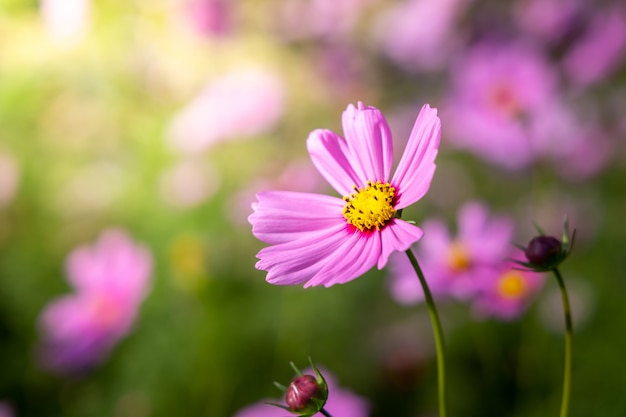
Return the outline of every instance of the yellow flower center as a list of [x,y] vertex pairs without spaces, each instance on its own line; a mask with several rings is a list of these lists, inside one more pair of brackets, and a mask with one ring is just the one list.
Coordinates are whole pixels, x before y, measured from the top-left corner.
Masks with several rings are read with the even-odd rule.
[[365,188],[358,188],[354,186],[355,192],[348,196],[344,197],[346,204],[343,210],[343,214],[347,222],[358,228],[361,232],[375,228],[378,230],[385,226],[388,221],[394,217],[396,211],[393,206],[395,194],[395,188],[388,183],[374,182],[368,181]]
[[524,278],[520,272],[512,270],[508,272],[501,276],[497,284],[497,289],[499,294],[504,298],[513,299],[517,298],[521,298],[527,291],[528,287]]
[[447,261],[448,265],[453,271],[458,272],[468,269],[471,263],[471,258],[469,253],[465,246],[458,242],[453,242],[450,247],[447,255]]

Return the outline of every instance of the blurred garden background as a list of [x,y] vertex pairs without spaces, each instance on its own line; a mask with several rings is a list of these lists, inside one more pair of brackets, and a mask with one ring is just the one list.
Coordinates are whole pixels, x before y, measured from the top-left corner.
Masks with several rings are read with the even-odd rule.
[[[265,283],[265,272],[254,269],[256,253],[265,245],[253,238],[248,220],[256,191],[276,189],[336,194],[310,164],[305,138],[313,129],[326,128],[342,134],[341,115],[348,104],[360,101],[380,109],[388,119],[399,156],[421,105],[428,103],[439,110],[443,133],[435,176],[429,194],[402,216],[419,224],[436,217],[455,231],[459,209],[474,201],[515,224],[514,242],[525,245],[536,233],[532,222],[559,237],[566,213],[577,235],[574,251],[561,268],[573,301],[574,347],[571,416],[626,416],[626,310],[624,300],[626,292],[626,151],[626,8],[621,1],[549,0],[490,1],[486,0],[0,0],[0,416],[234,416],[246,406],[281,395],[272,382],[288,383],[294,375],[289,362],[306,369],[309,356],[343,388],[362,398],[369,417],[424,417],[437,415],[436,371],[432,331],[424,304],[396,301],[387,268],[330,288],[279,287]],[[551,275],[513,317],[478,314],[470,303],[442,299],[439,307],[447,344],[448,408],[451,416],[555,416],[560,408],[563,360],[563,316],[558,286]]]

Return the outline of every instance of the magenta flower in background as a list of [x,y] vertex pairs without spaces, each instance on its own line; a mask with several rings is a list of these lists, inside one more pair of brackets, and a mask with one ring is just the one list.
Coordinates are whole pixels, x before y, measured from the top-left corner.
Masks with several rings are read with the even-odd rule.
[[410,245],[420,239],[423,233],[421,229],[396,217],[397,212],[422,198],[428,189],[435,170],[435,159],[440,141],[441,129],[437,111],[426,105],[421,109],[395,173],[391,178],[393,156],[391,132],[383,115],[379,110],[359,102],[357,107],[350,105],[343,114],[342,121],[345,139],[330,130],[317,129],[308,136],[307,145],[312,161],[320,173],[343,198],[316,194],[282,191],[267,191],[258,194],[253,213],[249,218],[255,237],[271,245],[259,251],[256,268],[267,271],[267,282],[279,285],[303,284],[307,287],[320,285],[329,286],[350,281],[365,273],[375,265],[380,269],[385,266],[391,252],[407,250]]
[[267,132],[277,124],[284,112],[284,84],[280,76],[266,69],[256,68],[247,68],[234,71],[211,81],[196,98],[177,114],[171,124],[168,141],[175,150],[184,153],[201,152],[221,141],[246,138]]
[[568,52],[563,59],[563,66],[570,79],[580,85],[584,86],[601,81],[617,69],[619,65],[623,63],[626,57],[626,10],[622,7],[614,7],[614,8],[597,12],[588,25],[582,37]]
[[14,415],[13,409],[10,404],[7,403],[3,401],[0,401],[0,417],[13,417]]
[[544,56],[540,51],[528,45],[519,44],[482,44],[475,46],[455,62],[452,73],[452,89],[442,113],[450,123],[449,134],[450,143],[462,149],[466,149],[491,162],[507,168],[513,169],[525,167],[538,156],[534,145],[539,139],[550,136],[549,126],[550,110],[555,107],[556,87],[556,75]]
[[441,0],[437,1],[423,0],[408,0],[394,5],[380,14],[376,23],[374,35],[380,45],[381,51],[397,64],[408,71],[425,70],[436,70],[442,68],[447,63],[459,40],[458,26],[457,21],[466,9],[471,0]]
[[124,231],[115,229],[104,231],[96,243],[90,246],[81,246],[72,251],[67,259],[66,268],[69,283],[75,290],[74,294],[63,296],[53,301],[46,306],[40,318],[40,325],[43,336],[41,351],[44,364],[51,369],[62,371],[78,371],[88,369],[104,359],[112,348],[130,331],[142,302],[149,290],[152,261],[150,254],[145,248],[134,243]]
[[[486,205],[476,202],[465,203],[459,211],[457,233],[453,237],[444,222],[437,219],[426,220],[423,224],[425,237],[415,249],[423,271],[434,297],[450,297],[461,300],[467,300],[476,294],[481,278],[486,270],[502,264],[510,251],[513,238],[514,224],[510,218],[502,216],[491,216]],[[394,253],[392,260],[389,284],[391,293],[395,300],[403,304],[411,304],[423,301],[424,295],[414,270],[407,258]]]
[[565,36],[572,28],[576,23],[577,18],[584,12],[582,0],[520,0],[513,6],[514,19],[519,26],[526,32],[544,41],[550,42],[559,40]]
[[[370,416],[370,409],[369,402],[364,398],[347,389],[341,388],[331,373],[325,370],[321,370],[329,389],[327,402],[324,409],[334,416],[365,417]],[[286,411],[278,407],[261,402],[246,407],[237,412],[233,417],[285,417]],[[314,370],[308,369],[302,372],[305,374],[314,375]],[[278,403],[281,402],[274,399],[268,399],[267,401]],[[315,416],[321,416],[322,414],[316,412]]]
[[289,40],[308,39],[335,39],[343,37],[354,27],[368,4],[372,3],[372,0],[311,0],[307,1],[295,0],[285,0],[279,3],[281,8],[274,14],[282,20],[273,24],[280,27],[283,35]]
[[512,262],[505,262],[500,267],[486,271],[479,281],[478,291],[472,302],[472,309],[479,318],[493,318],[503,320],[514,320],[523,314],[544,283],[544,278],[543,274],[515,269],[519,266]]
[[210,37],[218,37],[227,35],[232,30],[233,20],[232,13],[233,3],[228,0],[185,0],[184,4],[185,12],[187,19],[198,33]]

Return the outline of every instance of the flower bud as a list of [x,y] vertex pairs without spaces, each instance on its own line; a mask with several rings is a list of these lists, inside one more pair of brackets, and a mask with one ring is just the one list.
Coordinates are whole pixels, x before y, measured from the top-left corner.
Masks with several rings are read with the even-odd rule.
[[541,267],[547,267],[551,265],[556,264],[560,261],[563,256],[562,247],[562,243],[554,237],[541,235],[533,238],[529,243],[525,250],[525,256],[531,264]]
[[325,401],[323,390],[315,376],[310,375],[302,375],[293,379],[287,389],[285,400],[289,410],[295,413],[306,414],[312,414],[319,411],[319,405],[320,401]]

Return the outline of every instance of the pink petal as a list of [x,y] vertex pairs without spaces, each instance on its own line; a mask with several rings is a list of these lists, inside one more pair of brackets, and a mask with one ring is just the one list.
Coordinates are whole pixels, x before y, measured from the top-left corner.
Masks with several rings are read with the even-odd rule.
[[428,105],[424,105],[417,118],[405,149],[392,180],[391,184],[398,189],[396,208],[402,209],[417,201],[427,192],[435,170],[435,158],[437,154],[441,135],[441,123],[437,115],[437,110],[432,108]]
[[350,162],[353,158],[349,156],[349,150],[345,139],[328,130],[317,129],[311,132],[307,140],[307,146],[312,162],[320,173],[339,194],[343,196],[349,196],[353,191],[353,186],[361,183]]
[[354,228],[353,234],[325,260],[325,267],[320,271],[310,280],[305,284],[305,288],[312,286],[323,285],[327,287],[348,282],[362,275],[374,266],[381,253],[380,232],[363,233]]
[[297,240],[306,236],[313,232],[328,229],[347,222],[341,213],[345,202],[339,198],[317,194],[281,191],[269,191],[257,194],[258,202],[252,206],[256,212],[249,216],[249,221],[253,227],[253,234],[262,241],[272,244],[278,244]]
[[391,253],[395,251],[406,251],[412,244],[420,239],[423,235],[423,231],[416,226],[399,219],[393,219],[391,223],[381,230],[382,252],[378,260],[378,269],[382,269],[386,264]]
[[351,233],[345,221],[330,228],[311,232],[296,240],[282,243],[264,248],[256,255],[259,260],[256,265],[257,269],[266,270],[267,274],[266,281],[276,285],[291,285],[304,283],[309,280],[327,265],[327,259],[336,251],[345,244]]
[[352,165],[356,173],[362,181],[358,186],[365,186],[367,181],[376,181],[387,182],[389,178],[393,161],[392,137],[386,120],[380,111],[373,107],[367,107],[360,101],[357,109],[352,105],[348,106],[342,117],[343,128],[349,150],[352,157]]

